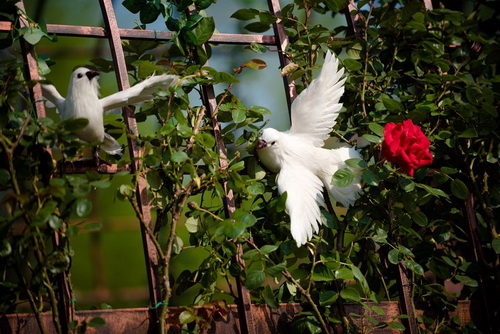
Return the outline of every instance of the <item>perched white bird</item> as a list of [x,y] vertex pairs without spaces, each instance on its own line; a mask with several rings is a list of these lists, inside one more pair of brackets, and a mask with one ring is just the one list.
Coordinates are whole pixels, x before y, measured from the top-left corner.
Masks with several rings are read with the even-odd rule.
[[354,182],[345,187],[337,187],[332,184],[332,177],[337,170],[348,167],[345,161],[352,158],[361,158],[361,154],[351,147],[341,147],[334,149],[323,148],[326,139],[328,139],[342,105],[339,101],[344,91],[343,69],[339,69],[338,60],[332,53],[328,52],[323,66],[319,75],[295,100],[292,105],[291,116],[291,128],[285,132],[280,132],[272,128],[264,129],[256,149],[261,162],[272,172],[279,173],[277,182],[279,194],[287,193],[286,206],[291,222],[291,234],[299,247],[307,242],[312,236],[313,230],[317,233],[321,218],[319,205],[323,205],[322,189],[326,188],[333,199],[347,207],[353,204],[359,197],[361,192],[360,177],[357,172]]
[[73,72],[70,79],[69,87],[67,96],[64,99],[53,85],[42,85],[42,89],[44,97],[55,105],[63,120],[74,118],[84,118],[88,120],[88,125],[75,133],[81,139],[88,142],[101,142],[101,148],[109,154],[118,155],[122,155],[122,148],[118,142],[111,136],[104,132],[103,116],[106,111],[130,105],[133,105],[154,98],[153,94],[160,89],[166,89],[179,83],[179,77],[175,75],[162,75],[150,77],[130,88],[116,93],[103,98],[99,98],[99,85],[98,80],[99,72],[80,67]]

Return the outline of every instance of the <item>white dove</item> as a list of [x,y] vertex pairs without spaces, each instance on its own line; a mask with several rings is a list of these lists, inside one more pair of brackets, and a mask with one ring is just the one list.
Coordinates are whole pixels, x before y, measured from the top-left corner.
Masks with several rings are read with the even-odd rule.
[[342,105],[339,101],[344,91],[343,69],[338,69],[338,60],[332,53],[328,52],[319,76],[296,98],[291,107],[291,128],[285,132],[280,132],[272,128],[264,129],[256,148],[260,160],[272,172],[279,173],[277,183],[279,194],[287,193],[286,206],[291,222],[291,234],[299,247],[307,242],[312,236],[312,231],[318,232],[318,224],[321,220],[319,204],[323,205],[322,191],[325,186],[333,199],[347,207],[353,204],[359,197],[361,192],[360,177],[358,172],[353,183],[345,187],[337,187],[332,184],[332,177],[337,170],[348,167],[345,161],[352,158],[361,158],[361,154],[351,147],[342,147],[334,149],[322,148],[329,137]]
[[[154,98],[153,94],[159,89],[166,89],[179,83],[179,76],[166,74],[150,77],[130,88],[113,94],[103,98],[99,98],[99,85],[98,80],[99,72],[82,67],[75,70],[71,75],[67,97],[64,99],[53,85],[42,85],[43,96],[55,105],[63,120],[74,118],[84,118],[88,120],[88,125],[83,129],[76,131],[76,135],[81,139],[88,142],[101,142],[101,148],[108,153],[114,155],[122,155],[122,146],[111,136],[104,132],[103,116],[106,111],[130,105],[133,105]],[[95,157],[98,159],[97,152]]]

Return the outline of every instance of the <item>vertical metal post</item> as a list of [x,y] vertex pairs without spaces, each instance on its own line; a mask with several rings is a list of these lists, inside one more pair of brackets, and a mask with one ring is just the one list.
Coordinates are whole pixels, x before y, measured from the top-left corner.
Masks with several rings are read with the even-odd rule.
[[[150,208],[147,191],[147,182],[145,173],[140,171],[140,161],[141,153],[140,148],[134,138],[139,135],[133,106],[123,107],[123,115],[129,136],[128,136],[128,143],[131,161],[131,173],[136,173],[137,181],[136,191],[137,201],[144,221],[149,229],[153,231]],[[122,49],[120,33],[113,8],[111,0],[100,0],[101,7],[104,19],[113,59],[115,66],[115,72],[117,77],[119,90],[123,90],[130,87],[123,48]],[[161,287],[161,283],[158,271],[158,260],[157,251],[154,244],[145,227],[141,223],[141,231],[145,256],[147,271],[150,296],[150,305],[155,306],[162,300]],[[150,332],[158,332],[159,325],[159,321],[166,321],[160,318],[159,308],[150,309],[151,315]]]
[[[57,275],[58,294],[57,305],[59,316],[59,320],[63,334],[69,332],[68,324],[73,318],[71,303],[71,290],[67,275],[65,272],[64,272]],[[34,51],[33,46],[21,39],[21,45],[25,66],[25,72],[28,79],[34,81],[40,80],[37,61]],[[37,118],[42,118],[46,117],[46,112],[40,83],[36,83],[33,87],[30,92],[34,102],[34,106]],[[26,12],[24,2],[20,0],[16,5],[22,13],[19,17],[19,24],[21,28],[25,27],[29,27],[29,23],[24,15]],[[55,248],[61,247],[61,237],[60,233],[56,231],[52,237]],[[52,155],[51,149],[47,148],[46,150],[48,154]]]

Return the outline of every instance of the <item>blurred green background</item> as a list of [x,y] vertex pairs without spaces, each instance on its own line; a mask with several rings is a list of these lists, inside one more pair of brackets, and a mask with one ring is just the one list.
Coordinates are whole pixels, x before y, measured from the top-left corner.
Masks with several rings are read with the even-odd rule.
[[[101,224],[101,229],[82,229],[78,235],[72,238],[74,253],[71,276],[77,301],[77,309],[97,307],[104,303],[116,308],[127,307],[146,307],[148,303],[148,291],[144,257],[139,224],[129,204],[116,199],[115,192],[121,184],[130,182],[130,176],[114,176],[110,188],[96,191],[92,194],[93,208],[92,214],[84,221],[73,221],[82,226],[97,222]],[[264,54],[257,54],[240,46],[218,45],[213,47],[213,55],[209,64],[218,70],[232,73],[232,69],[254,58],[260,58],[269,65],[263,71],[244,71],[239,77],[241,83],[234,86],[233,91],[246,105],[261,105],[273,111],[270,125],[280,130],[288,129],[289,119],[276,49]],[[90,60],[96,58],[111,59],[109,45],[106,39],[71,37],[58,37],[56,42],[44,40],[36,46],[37,55],[48,57],[55,62],[47,79],[54,83],[64,97],[67,91],[69,76],[74,68],[91,64]],[[92,26],[104,26],[101,11],[98,0],[67,1],[63,0],[28,0],[24,2],[30,18],[47,23]],[[207,15],[215,18],[217,31],[227,33],[245,33],[242,28],[246,23],[230,18],[230,14],[241,8],[268,9],[267,0],[219,0],[206,11]],[[179,275],[182,270],[197,267],[208,254],[201,249],[188,249],[174,259],[172,266],[174,276]],[[113,3],[118,22],[120,28],[134,28],[139,22],[138,16],[126,11],[120,0]],[[102,96],[106,96],[118,90],[114,73],[102,73],[100,79]],[[197,289],[192,289],[172,298],[171,305],[192,304]],[[156,124],[150,120],[139,126],[140,133],[154,131]],[[178,232],[185,245],[189,245],[189,235],[181,223]],[[165,26],[160,17],[154,24],[147,25],[146,29],[165,30]],[[49,110],[49,117],[60,119],[54,110]],[[345,22],[334,22],[330,19],[332,27]],[[195,96],[191,105],[200,105]],[[215,87],[217,94],[226,87]],[[125,135],[119,141],[125,145]],[[291,1],[282,1],[282,6]],[[18,49],[11,52],[20,54]]]

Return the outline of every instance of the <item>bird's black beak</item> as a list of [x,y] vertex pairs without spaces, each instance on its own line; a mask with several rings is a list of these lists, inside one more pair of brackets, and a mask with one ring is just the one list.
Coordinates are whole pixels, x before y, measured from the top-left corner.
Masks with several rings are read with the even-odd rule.
[[256,147],[256,151],[257,151],[267,146],[267,142],[265,140],[261,139],[259,139]]
[[93,79],[95,77],[99,76],[99,72],[91,70],[87,72],[86,73],[87,78],[88,76],[89,81]]

